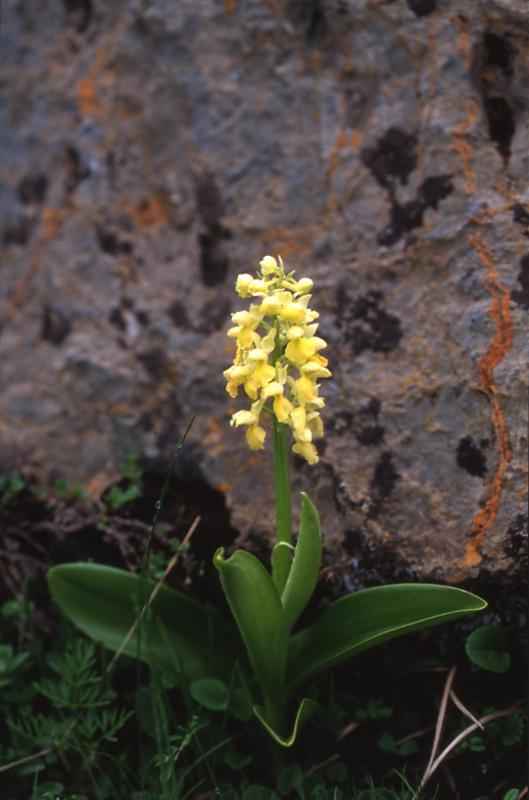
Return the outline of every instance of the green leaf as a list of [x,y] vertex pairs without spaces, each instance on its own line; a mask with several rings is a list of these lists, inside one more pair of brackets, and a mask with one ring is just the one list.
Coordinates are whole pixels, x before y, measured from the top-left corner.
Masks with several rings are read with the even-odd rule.
[[514,788],[513,789],[509,789],[504,795],[502,799],[503,800],[518,800],[520,793],[519,789]]
[[477,629],[469,635],[465,644],[465,651],[472,662],[486,670],[498,673],[502,673],[508,670],[511,664],[511,657],[507,650],[509,643],[507,631],[501,625],[491,624]]
[[298,707],[292,729],[289,736],[283,736],[275,727],[271,726],[265,717],[263,709],[259,706],[254,706],[253,710],[255,714],[270,735],[276,742],[284,747],[289,748],[294,744],[301,729],[305,723],[320,707],[317,703],[309,698],[303,698]]
[[314,624],[294,635],[291,640],[288,669],[289,690],[332,665],[340,663],[355,654],[392,638],[484,609],[487,605],[484,600],[466,591],[446,586],[427,584],[399,584],[365,589],[339,599],[326,608]]
[[[178,683],[182,686],[195,679],[214,676],[228,681],[236,659],[247,664],[234,627],[224,621],[214,609],[198,603],[179,592],[162,586],[122,652],[128,655],[139,658],[175,676]],[[133,574],[110,567],[88,563],[74,563],[57,566],[48,572],[48,582],[52,596],[66,616],[88,636],[112,650],[118,651],[154,588],[153,584]]]
[[193,681],[190,685],[190,692],[193,699],[208,710],[219,711],[225,710],[228,706],[229,694],[229,689],[225,683],[216,679],[210,678],[203,678]]
[[265,715],[271,725],[280,725],[284,700],[284,687],[287,647],[287,631],[283,617],[283,611],[279,595],[270,575],[258,559],[247,551],[237,550],[229,559],[224,559],[222,547],[214,555],[214,565],[218,569],[223,590],[231,609],[262,691],[266,710]]
[[292,627],[312,595],[318,579],[321,561],[321,539],[319,518],[317,510],[306,494],[302,492],[302,500],[300,528],[293,559],[288,576],[286,584],[281,597],[286,622],[288,629]]
[[524,731],[524,724],[521,716],[517,714],[513,714],[496,720],[490,724],[489,729],[490,734],[500,741],[505,747],[510,747],[519,743],[522,739]]

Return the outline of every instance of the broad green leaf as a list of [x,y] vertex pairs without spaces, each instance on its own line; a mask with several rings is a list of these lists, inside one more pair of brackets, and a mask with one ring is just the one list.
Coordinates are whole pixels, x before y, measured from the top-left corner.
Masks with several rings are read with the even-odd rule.
[[339,599],[328,606],[314,624],[294,635],[291,640],[288,669],[289,690],[328,667],[341,662],[361,651],[398,636],[484,609],[487,604],[481,598],[466,591],[451,587],[428,584],[399,584],[365,589]]
[[202,678],[192,682],[190,686],[190,692],[193,699],[205,708],[209,710],[220,711],[227,709],[229,698],[229,690],[227,685],[223,682],[213,678]]
[[279,716],[283,701],[287,646],[287,632],[283,617],[283,612],[279,595],[270,575],[258,559],[248,551],[238,550],[228,559],[224,559],[223,548],[219,548],[214,557],[214,564],[219,571],[222,587],[229,604],[243,640],[251,663],[262,690],[268,718]]
[[256,716],[273,739],[279,744],[288,748],[294,744],[301,729],[305,722],[318,710],[319,706],[316,702],[308,698],[303,698],[298,707],[290,736],[283,736],[281,732],[273,726],[269,724],[265,716],[264,709],[259,706],[254,706],[253,711]]
[[321,560],[321,539],[319,518],[317,510],[306,494],[302,492],[302,502],[299,534],[293,558],[286,584],[281,597],[286,623],[290,630],[312,595],[318,579]]
[[[229,680],[236,659],[247,663],[234,628],[224,621],[216,611],[189,598],[181,593],[162,586],[124,648],[123,653],[141,659],[172,674],[181,686],[201,677],[213,676]],[[48,581],[52,596],[66,616],[87,635],[115,652],[120,648],[154,588],[153,584],[133,574],[107,566],[88,563],[61,564],[48,572]]]
[[500,673],[507,671],[511,664],[511,657],[508,651],[509,641],[506,629],[496,623],[478,628],[469,635],[465,644],[465,650],[471,661],[482,668],[493,672]]

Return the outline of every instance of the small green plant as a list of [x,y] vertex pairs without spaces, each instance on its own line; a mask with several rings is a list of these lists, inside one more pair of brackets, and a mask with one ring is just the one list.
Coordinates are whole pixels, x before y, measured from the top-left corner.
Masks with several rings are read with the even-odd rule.
[[486,670],[498,673],[506,672],[511,667],[511,657],[508,650],[509,646],[508,634],[505,628],[497,624],[492,624],[478,628],[468,636],[465,646],[466,653],[472,662]]
[[70,484],[64,478],[59,478],[54,481],[52,488],[52,493],[61,499],[69,501],[80,500],[85,499],[87,495],[85,489],[79,484]]
[[143,489],[142,470],[140,462],[140,457],[138,453],[130,453],[121,463],[119,469],[123,485],[115,485],[111,487],[104,497],[105,504],[113,511],[117,511],[141,497],[143,493]]
[[6,475],[0,475],[0,502],[5,505],[17,499],[23,490],[26,489],[26,483],[18,471],[14,470]]
[[[227,559],[221,547],[212,557],[236,626],[214,610],[160,584],[154,588],[142,577],[94,564],[60,565],[49,572],[51,593],[63,610],[83,631],[115,650],[139,657],[167,672],[186,690],[199,681],[209,680],[209,702],[225,703],[228,687],[246,691],[253,697],[253,713],[275,742],[287,748],[293,744],[304,723],[318,707],[310,697],[300,697],[301,688],[321,672],[366,649],[400,635],[484,609],[486,602],[475,595],[452,587],[427,584],[403,584],[365,589],[331,603],[313,624],[295,631],[296,623],[312,596],[320,571],[322,544],[318,512],[306,493],[302,493],[299,532],[295,545],[292,538],[289,451],[291,436],[293,452],[313,465],[319,460],[314,440],[324,435],[320,412],[325,403],[319,394],[319,380],[332,376],[326,359],[320,353],[328,344],[316,335],[318,314],[309,307],[313,282],[308,278],[294,279],[294,272],[285,272],[282,261],[267,255],[260,263],[261,271],[257,278],[245,273],[237,277],[236,292],[252,301],[248,310],[234,312],[228,336],[236,340],[235,363],[225,371],[228,393],[235,398],[241,385],[250,401],[250,409],[234,412],[231,425],[246,427],[246,439],[251,450],[263,450],[266,437],[265,420],[271,420],[276,495],[276,543],[272,553],[270,572],[252,553],[238,549]],[[141,479],[136,462],[129,462],[123,474],[129,487],[105,498],[112,508],[119,508],[141,493]]]
[[54,675],[32,683],[34,693],[47,701],[50,709],[47,713],[35,713],[31,710],[16,716],[6,715],[6,723],[17,739],[40,748],[51,748],[58,752],[80,751],[89,763],[95,760],[103,742],[115,742],[116,735],[131,713],[111,706],[115,698],[115,693],[105,686],[103,679],[95,669],[95,646],[83,639],[73,639],[62,656],[55,655],[48,658],[48,665]]

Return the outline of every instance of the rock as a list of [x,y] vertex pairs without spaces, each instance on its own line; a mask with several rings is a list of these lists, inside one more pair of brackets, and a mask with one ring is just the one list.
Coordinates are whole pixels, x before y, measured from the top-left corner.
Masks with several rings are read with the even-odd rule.
[[252,454],[227,420],[239,404],[226,395],[221,371],[231,362],[231,345],[225,337],[230,312],[241,305],[232,288],[237,273],[252,270],[264,253],[281,254],[290,267],[315,279],[314,306],[319,309],[334,377],[327,388],[326,433],[319,466],[293,463],[295,490],[308,489],[321,510],[327,550],[343,573],[368,552],[388,553],[411,576],[457,582],[475,578],[482,569],[499,576],[521,570],[520,526],[526,512],[528,269],[528,108],[526,100],[529,16],[523,0],[456,3],[446,0],[220,1],[65,2],[48,6],[4,0],[0,142],[4,164],[1,178],[0,467],[21,468],[45,480],[52,474],[89,485],[111,480],[123,455],[136,450],[150,458],[167,460],[193,414],[192,449],[211,487],[223,490],[242,541],[273,532],[271,454]]

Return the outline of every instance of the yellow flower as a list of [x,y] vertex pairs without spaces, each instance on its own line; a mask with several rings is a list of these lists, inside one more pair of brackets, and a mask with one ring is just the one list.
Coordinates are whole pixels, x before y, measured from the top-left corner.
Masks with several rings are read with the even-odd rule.
[[312,443],[308,442],[296,442],[293,447],[293,452],[298,454],[302,456],[308,463],[312,465],[317,463],[319,459],[316,448]]
[[276,260],[274,257],[267,255],[260,262],[261,272],[263,276],[279,275],[280,269]]
[[254,279],[250,274],[246,273],[242,273],[237,277],[236,282],[235,289],[238,295],[244,299],[248,298],[250,295],[249,289],[251,284]]
[[236,311],[232,315],[233,325],[228,332],[228,337],[236,339],[237,347],[233,365],[223,372],[227,382],[226,389],[231,397],[236,397],[240,386],[252,401],[251,410],[236,412],[232,418],[232,425],[247,425],[246,439],[250,447],[255,450],[264,448],[266,433],[258,421],[263,408],[274,415],[278,422],[288,426],[291,430],[294,438],[293,450],[312,464],[319,460],[312,439],[323,435],[323,426],[319,413],[325,404],[319,393],[318,381],[331,375],[327,360],[318,353],[327,343],[316,335],[319,314],[309,307],[313,282],[309,277],[295,280],[293,271],[286,274],[282,259],[267,255],[260,262],[260,273],[255,277],[245,272],[236,279],[236,291],[243,298],[256,298],[247,310]]
[[249,426],[246,433],[246,440],[249,446],[253,450],[259,450],[264,448],[264,446],[266,435],[266,431],[260,426],[255,424]]
[[304,405],[312,400],[315,395],[315,385],[311,379],[306,375],[302,375],[299,379],[294,382],[297,397],[299,402]]

